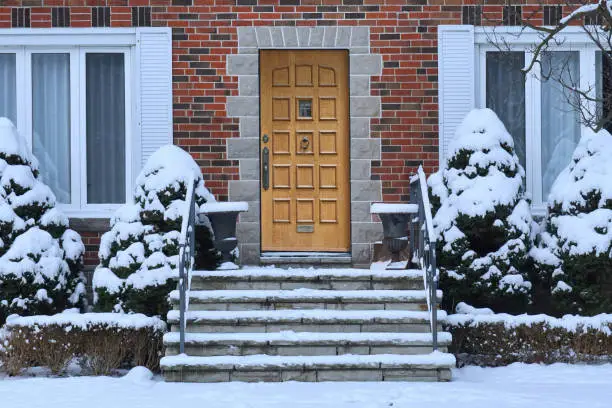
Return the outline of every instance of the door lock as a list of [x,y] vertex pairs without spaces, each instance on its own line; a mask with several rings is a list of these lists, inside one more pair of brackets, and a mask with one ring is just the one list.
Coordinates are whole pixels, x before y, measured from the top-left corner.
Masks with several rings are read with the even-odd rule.
[[269,151],[268,147],[264,147],[262,150],[262,186],[264,190],[268,190],[269,186]]
[[267,134],[264,134],[262,138],[262,142],[265,143],[267,143],[269,140],[269,138]]

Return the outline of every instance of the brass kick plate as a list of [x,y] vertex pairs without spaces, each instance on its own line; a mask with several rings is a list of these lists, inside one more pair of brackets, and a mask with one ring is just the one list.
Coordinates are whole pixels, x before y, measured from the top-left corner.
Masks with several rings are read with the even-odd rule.
[[314,226],[312,225],[298,225],[297,228],[297,232],[300,233],[310,233],[314,232]]

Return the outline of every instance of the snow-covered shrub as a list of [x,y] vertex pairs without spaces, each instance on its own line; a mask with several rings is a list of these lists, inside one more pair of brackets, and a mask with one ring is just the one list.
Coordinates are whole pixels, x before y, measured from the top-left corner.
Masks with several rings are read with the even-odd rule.
[[56,374],[62,373],[72,359],[77,359],[86,372],[96,375],[109,375],[116,369],[128,366],[145,366],[153,370],[158,370],[162,351],[162,337],[166,329],[166,324],[157,317],[147,317],[141,314],[89,313],[81,314],[68,312],[50,316],[10,317],[7,321],[5,339],[0,345],[0,358],[6,371],[11,375],[17,375],[25,368],[37,366],[46,367]]
[[0,326],[7,316],[14,313],[24,315],[57,313],[68,307],[80,307],[86,290],[80,272],[84,246],[78,233],[68,228],[68,218],[57,209],[55,195],[38,177],[38,162],[30,152],[24,140],[18,133],[11,121],[5,118],[0,118]]
[[548,200],[548,215],[545,221],[544,230],[538,238],[538,246],[530,251],[540,278],[549,284],[553,298],[558,313],[578,312],[582,314],[594,314],[612,311],[612,137],[605,129],[597,133],[587,130],[574,152],[571,162],[560,174],[553,185]]
[[612,362],[612,314],[605,314],[589,317],[569,315],[558,318],[545,315],[518,315],[483,313],[474,313],[470,311],[466,314],[455,314],[447,316],[443,324],[445,331],[452,333],[452,344],[449,349],[461,364],[488,366],[497,366],[510,364],[515,362],[538,363]]
[[[99,311],[119,311],[143,313],[150,316],[165,316],[169,307],[167,296],[176,284],[174,277],[178,276],[178,260],[180,232],[188,185],[191,181],[195,181],[196,206],[200,206],[214,198],[205,187],[202,175],[198,166],[189,154],[173,144],[161,148],[150,157],[137,179],[133,203],[127,204],[119,209],[111,220],[111,230],[102,236],[99,253],[100,263],[95,271],[93,280],[95,309]],[[211,231],[205,227],[205,236],[201,237],[198,244],[199,260],[204,259],[203,269],[215,269],[219,262],[219,257],[213,245]]]
[[531,236],[532,220],[529,204],[523,195],[523,184],[524,172],[514,151],[512,138],[494,112],[488,109],[477,109],[470,112],[458,128],[454,139],[450,144],[446,164],[428,179],[428,183],[435,213],[433,224],[438,237],[438,262],[441,272],[441,286],[444,291],[444,306],[451,311],[457,302],[466,301],[478,307],[490,307],[498,311],[523,311],[529,300],[531,285],[525,271]]

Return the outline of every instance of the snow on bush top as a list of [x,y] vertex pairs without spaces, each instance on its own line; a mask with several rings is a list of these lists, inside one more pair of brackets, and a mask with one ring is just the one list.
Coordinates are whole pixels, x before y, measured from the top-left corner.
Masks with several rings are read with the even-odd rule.
[[41,315],[25,317],[14,316],[8,316],[6,324],[6,328],[21,327],[37,327],[54,325],[74,327],[82,330],[86,330],[93,326],[102,325],[113,328],[134,329],[151,328],[158,331],[166,331],[166,325],[162,320],[156,317],[148,317],[142,314],[93,313],[80,314],[67,312],[57,314],[50,316]]
[[[591,211],[596,208],[607,207],[612,209],[612,136],[605,130],[596,133],[588,128],[585,135],[581,139],[573,154],[570,164],[559,175],[552,186],[549,198],[549,206],[556,212],[571,214]],[[596,194],[593,202],[589,202],[590,194]]]
[[[524,173],[517,156],[513,152],[513,141],[503,124],[491,109],[475,109],[470,112],[458,128],[455,137],[449,147],[448,167],[441,170],[442,176],[431,176],[428,183],[434,194],[444,199],[444,203],[436,215],[437,231],[447,230],[452,220],[459,214],[464,214],[472,217],[481,216],[493,211],[497,205],[514,205],[518,196],[522,191],[522,180]],[[445,181],[448,192],[441,190],[447,190],[440,184]]]
[[610,328],[612,324],[612,314],[601,314],[593,316],[566,315],[560,318],[556,318],[545,314],[531,315],[526,314],[518,315],[512,315],[504,313],[497,314],[456,314],[448,315],[444,322],[452,326],[466,326],[475,327],[486,324],[502,324],[508,329],[513,329],[519,326],[531,326],[539,324],[546,324],[552,328],[562,328],[568,331],[573,332],[582,331],[590,329],[600,330],[608,335],[612,335],[612,331]]
[[8,157],[22,161],[20,162],[13,162],[10,164],[26,164],[31,166],[34,170],[38,170],[38,163],[35,157],[31,153],[24,139],[20,136],[12,122],[8,118],[0,117],[0,159],[7,160]]

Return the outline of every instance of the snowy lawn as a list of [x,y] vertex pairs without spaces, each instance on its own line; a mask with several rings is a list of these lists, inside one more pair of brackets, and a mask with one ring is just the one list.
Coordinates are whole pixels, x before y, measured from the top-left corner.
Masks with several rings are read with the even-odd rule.
[[447,383],[299,383],[253,384],[246,383],[190,384],[165,383],[158,380],[150,380],[134,372],[124,378],[94,377],[7,379],[0,380],[0,407],[5,408],[21,407],[68,408],[123,408],[155,407],[200,408],[286,408],[399,407],[442,407],[443,402],[445,408],[560,407],[610,407],[612,396],[612,365],[591,366],[556,364],[551,366],[514,364],[508,367],[488,368],[470,367],[454,370],[454,381]]

